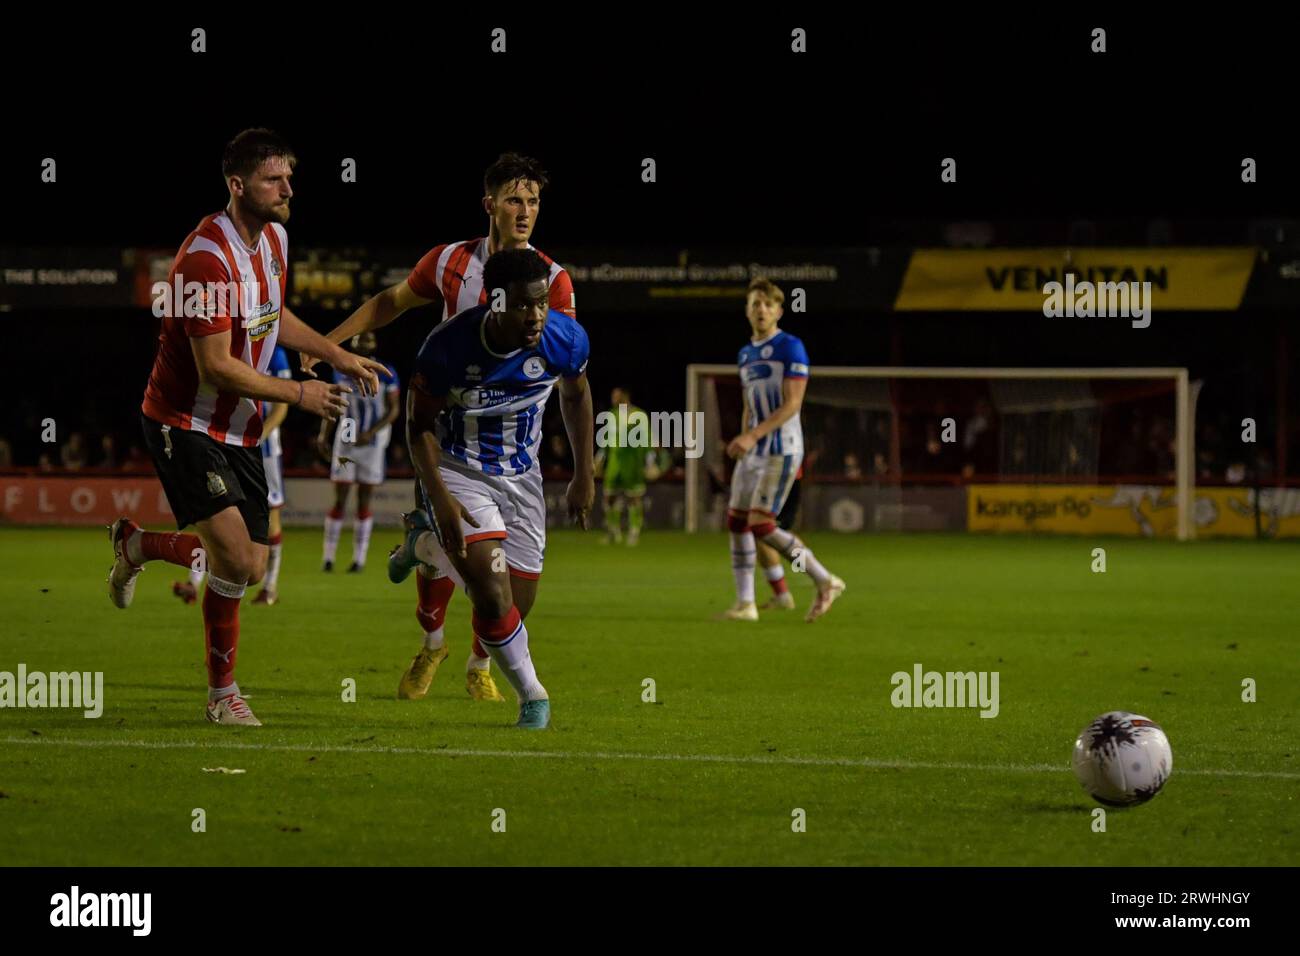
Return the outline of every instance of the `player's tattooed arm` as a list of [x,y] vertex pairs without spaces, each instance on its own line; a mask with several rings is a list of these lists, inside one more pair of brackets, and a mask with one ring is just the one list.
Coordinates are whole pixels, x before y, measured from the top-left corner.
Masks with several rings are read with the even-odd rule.
[[574,465],[574,476],[567,489],[566,496],[570,518],[585,530],[588,526],[588,515],[594,499],[594,416],[591,395],[585,372],[573,378],[561,377],[559,383],[561,411],[572,450]]
[[449,557],[463,559],[467,553],[460,521],[463,520],[473,527],[479,527],[478,523],[445,486],[439,470],[441,451],[436,439],[436,421],[445,401],[445,396],[431,394],[426,390],[424,376],[417,373],[408,389],[407,410],[407,445],[416,473],[430,500],[443,549]]
[[380,376],[387,379],[390,375],[382,363],[351,353],[326,339],[301,320],[286,307],[281,307],[279,341],[284,346],[327,362],[336,370],[352,378],[360,384],[363,394],[371,395],[378,392]]
[[[324,336],[330,343],[339,344],[362,332],[376,330],[389,324],[408,310],[428,303],[433,300],[423,298],[413,291],[407,280],[403,280],[373,296],[356,309],[349,317]],[[318,360],[304,353],[300,358],[303,370],[309,370]]]
[[800,411],[808,380],[804,378],[787,378],[782,385],[782,403],[773,414],[755,427],[749,428],[729,444],[727,451],[732,457],[739,458],[755,446],[759,440],[779,428]]
[[300,382],[262,374],[245,362],[230,353],[231,335],[229,329],[209,335],[191,336],[190,341],[200,381],[217,389],[252,399],[298,405],[308,412],[327,418],[336,418],[346,409],[345,388],[316,381]]

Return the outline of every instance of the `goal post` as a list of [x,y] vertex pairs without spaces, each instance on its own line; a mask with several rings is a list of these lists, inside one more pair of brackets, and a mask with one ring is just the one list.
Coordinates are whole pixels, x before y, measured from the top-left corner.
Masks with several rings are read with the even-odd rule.
[[[1076,483],[1154,485],[1172,487],[1177,522],[1171,530],[1180,542],[1194,537],[1193,508],[1195,391],[1186,367],[1105,368],[911,367],[815,366],[809,384],[802,413],[810,481],[898,489],[915,484],[954,487],[977,482]],[[739,431],[742,402],[736,366],[693,363],[687,367],[686,410],[704,414],[703,455],[685,461],[685,529],[691,533],[709,527],[728,469],[724,443]],[[938,424],[973,416],[998,435],[971,438],[969,428],[959,445],[995,444],[980,466],[968,461],[959,468],[935,449]],[[948,472],[926,470],[929,459],[949,461]]]

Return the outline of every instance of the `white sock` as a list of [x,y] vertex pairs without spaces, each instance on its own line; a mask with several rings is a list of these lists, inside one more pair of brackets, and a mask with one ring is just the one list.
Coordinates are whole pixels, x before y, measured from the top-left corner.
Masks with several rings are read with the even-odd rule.
[[498,645],[494,645],[479,634],[480,642],[511,684],[521,702],[548,698],[548,694],[537,677],[528,648],[528,634],[524,623],[521,619],[515,631]]
[[343,522],[341,518],[337,519],[327,516],[325,520],[325,530],[323,560],[329,562],[334,562]]
[[366,559],[374,519],[372,515],[363,519],[357,518],[354,525],[354,545],[353,560],[356,565],[364,566]]
[[753,534],[748,530],[742,533],[731,532],[731,550],[733,573],[738,604],[754,603],[754,572],[756,560],[756,548]]
[[491,657],[480,657],[474,653],[471,643],[471,650],[467,658],[466,667],[466,672],[477,670],[486,672],[490,670]]
[[445,646],[444,628],[440,627],[435,630],[426,632],[423,645],[425,649],[435,650]]
[[239,694],[239,689],[237,683],[233,682],[229,686],[222,688],[209,688],[209,703],[215,702],[225,697]]
[[196,590],[201,586],[204,576],[204,572],[191,568],[188,576],[189,582]]
[[763,569],[766,580],[771,584],[784,578],[784,570],[782,564],[777,564]]
[[829,583],[831,576],[824,566],[818,562],[813,553],[806,545],[791,533],[777,527],[761,540],[772,547],[793,563],[798,556],[801,560],[804,569],[819,587]]
[[281,543],[274,543],[269,546],[268,565],[263,584],[263,589],[270,592],[275,592],[277,588],[278,576],[281,563]]

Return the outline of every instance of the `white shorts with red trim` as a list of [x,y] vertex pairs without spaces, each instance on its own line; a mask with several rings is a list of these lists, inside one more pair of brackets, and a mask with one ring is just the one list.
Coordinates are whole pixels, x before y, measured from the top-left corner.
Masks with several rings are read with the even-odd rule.
[[385,457],[386,447],[375,444],[360,446],[340,441],[336,433],[331,466],[331,481],[339,483],[358,483],[370,485],[381,485],[385,477]]
[[461,529],[467,544],[480,540],[500,539],[510,573],[523,577],[536,578],[542,573],[546,540],[546,508],[540,469],[533,468],[518,476],[487,475],[442,464],[440,474],[449,491],[469,512],[480,525],[476,528],[462,521]]
[[802,454],[786,455],[761,455],[750,452],[735,467],[732,477],[729,511],[737,512],[762,511],[774,516],[780,513],[798,474],[802,459]]

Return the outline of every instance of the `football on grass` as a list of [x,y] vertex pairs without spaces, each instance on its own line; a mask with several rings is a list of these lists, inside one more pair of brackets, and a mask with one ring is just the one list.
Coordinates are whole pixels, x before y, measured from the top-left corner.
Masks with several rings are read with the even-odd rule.
[[1073,767],[1076,776],[1086,791],[1102,804],[1115,807],[1130,806],[1148,801],[1161,790],[1172,770],[1172,753],[1168,739],[1160,726],[1147,717],[1123,711],[1112,711],[1099,716],[1077,737],[1073,755]]

